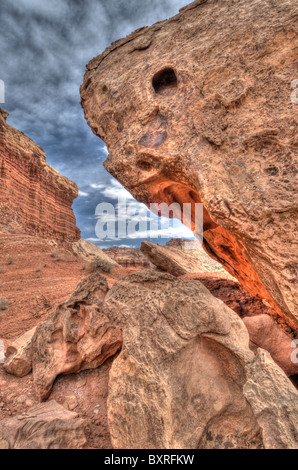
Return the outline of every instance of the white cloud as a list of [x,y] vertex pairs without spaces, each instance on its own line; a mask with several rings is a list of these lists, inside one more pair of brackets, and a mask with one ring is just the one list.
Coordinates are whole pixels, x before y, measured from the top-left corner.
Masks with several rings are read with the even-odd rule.
[[105,188],[105,184],[97,184],[93,183],[89,185],[91,186],[90,187],[93,189],[97,189],[101,190]]
[[112,199],[118,200],[119,199],[130,199],[134,200],[133,196],[116,180],[112,179],[110,179],[110,180],[105,187],[101,192],[101,194],[105,197]]
[[89,197],[89,193],[85,192],[80,190],[79,192],[79,196],[82,197]]

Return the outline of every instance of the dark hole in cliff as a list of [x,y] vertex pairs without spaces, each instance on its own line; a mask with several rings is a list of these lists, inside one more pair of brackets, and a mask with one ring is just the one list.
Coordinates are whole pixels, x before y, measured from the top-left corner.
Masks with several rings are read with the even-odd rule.
[[152,164],[146,161],[139,160],[137,163],[137,166],[142,170],[148,171],[152,170],[153,167]]
[[160,94],[167,95],[175,93],[177,88],[177,78],[174,70],[170,68],[166,68],[156,73],[153,78],[152,83],[154,89],[157,94]]

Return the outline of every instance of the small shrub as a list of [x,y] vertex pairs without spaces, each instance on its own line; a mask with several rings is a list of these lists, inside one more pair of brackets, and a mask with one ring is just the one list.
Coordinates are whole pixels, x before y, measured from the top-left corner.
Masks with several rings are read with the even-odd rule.
[[3,311],[7,309],[9,305],[9,304],[8,300],[4,298],[0,298],[0,311]]
[[65,256],[62,254],[56,249],[54,249],[53,251],[52,249],[51,256],[55,259],[57,260],[55,261],[65,261]]
[[4,273],[6,269],[5,266],[1,265],[0,266],[0,273]]
[[225,271],[225,269],[221,266],[214,266],[215,270],[221,271]]
[[14,260],[15,259],[11,256],[8,256],[7,259],[7,264],[9,265],[13,264]]
[[44,266],[45,265],[38,265],[36,268],[36,273],[37,277],[40,277],[41,271],[43,270]]
[[106,273],[110,273],[113,271],[114,267],[115,266],[111,263],[98,257],[96,257],[90,264],[90,270],[93,272],[99,270],[100,270]]

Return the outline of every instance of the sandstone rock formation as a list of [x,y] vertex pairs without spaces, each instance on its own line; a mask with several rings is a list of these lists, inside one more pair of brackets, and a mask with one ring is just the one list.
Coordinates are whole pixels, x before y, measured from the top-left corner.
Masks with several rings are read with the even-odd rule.
[[39,325],[32,340],[33,356],[32,361],[33,377],[36,393],[41,400],[45,400],[49,395],[54,381],[59,374],[69,374],[88,369],[94,369],[101,365],[105,360],[114,355],[122,347],[122,334],[101,311],[101,303],[108,290],[107,282],[99,273],[95,273],[83,279],[69,299],[58,307],[53,313],[48,316],[47,320]]
[[190,273],[198,273],[204,271],[203,267],[197,259],[190,256],[176,248],[161,245],[146,241],[142,241],[141,250],[149,259],[156,267],[175,276],[181,276]]
[[[87,121],[94,133],[106,142],[109,154],[104,167],[125,186],[137,200],[147,203],[204,203],[204,246],[208,253],[218,261],[254,295],[265,299],[294,328],[298,327],[297,290],[297,245],[294,236],[297,218],[297,201],[294,180],[297,151],[297,104],[291,102],[291,81],[297,78],[296,61],[298,4],[292,1],[248,0],[197,0],[183,9],[173,18],[139,30],[113,44],[88,64],[81,90],[82,103]],[[194,229],[194,217],[183,222]]]
[[120,247],[116,246],[111,248],[103,250],[112,258],[120,265],[126,268],[130,267],[134,267],[147,268],[152,266],[147,257],[143,254],[139,248],[134,248]]
[[[189,279],[196,280],[203,284],[211,293],[215,297],[221,300],[241,318],[256,316],[264,314],[273,316],[275,312],[270,306],[265,304],[261,299],[254,297],[245,290],[237,280],[233,279],[227,279],[221,276],[222,273],[204,272],[205,273],[189,274],[180,277],[183,279]],[[283,323],[281,327],[285,327]]]
[[80,240],[72,244],[72,249],[75,254],[87,261],[91,261],[97,258],[109,264],[114,267],[119,267],[118,263],[110,257],[97,246],[85,239],[80,239]]
[[21,449],[81,449],[85,447],[87,442],[86,435],[87,420],[80,419],[76,413],[67,410],[53,400],[43,404],[38,405],[26,413],[0,421],[0,448]]
[[14,354],[27,343],[32,340],[33,335],[35,334],[36,328],[37,327],[34,327],[20,336],[13,340],[8,342],[7,345],[5,353],[6,360],[7,359],[12,355]]
[[6,123],[8,114],[0,108],[0,227],[4,227],[6,231],[12,230],[61,241],[72,241],[80,239],[80,232],[76,225],[75,217],[71,208],[73,201],[78,195],[77,185],[65,177],[60,176],[59,172],[46,163],[45,152],[29,138]]
[[122,352],[114,361],[110,373],[108,404],[108,417],[112,443],[115,448],[264,448],[297,448],[298,393],[284,373],[273,361],[268,353],[259,349],[256,356],[249,348],[248,333],[243,323],[236,314],[215,297],[198,281],[178,279],[168,274],[145,270],[118,281],[107,294],[102,310],[110,320],[124,330],[124,342]]
[[7,373],[10,373],[18,377],[22,377],[30,373],[32,369],[32,339],[36,330],[36,326],[34,328],[23,334],[22,336],[11,342],[9,344],[6,350],[6,360],[4,364],[4,368]]
[[257,346],[267,350],[270,354],[275,362],[285,371],[288,376],[298,374],[298,364],[293,362],[291,357],[294,350],[292,346],[292,338],[279,328],[275,322],[267,315],[264,314],[242,319],[248,329],[250,340],[255,348]]
[[281,328],[286,334],[294,338],[294,331],[284,322],[282,318],[278,317],[276,313],[265,300],[253,296],[243,288],[243,286],[236,280],[232,278],[227,278],[222,274],[227,274],[229,273],[215,272],[203,272],[205,273],[189,274],[180,277],[183,279],[195,279],[202,283],[215,297],[223,301],[227,306],[233,310],[242,318],[251,317],[265,314],[277,321],[273,323],[279,325],[278,330]]

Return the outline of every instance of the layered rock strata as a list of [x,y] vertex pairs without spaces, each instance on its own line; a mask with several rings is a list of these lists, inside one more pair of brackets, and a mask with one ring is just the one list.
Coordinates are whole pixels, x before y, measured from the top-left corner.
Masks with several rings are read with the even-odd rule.
[[42,148],[37,145],[22,133],[10,126],[6,122],[8,114],[0,108],[0,226],[7,231],[11,230],[60,241],[74,241],[80,239],[80,232],[76,225],[76,220],[71,207],[74,199],[78,196],[78,189],[75,183],[64,177],[47,163],[45,153]]

